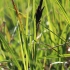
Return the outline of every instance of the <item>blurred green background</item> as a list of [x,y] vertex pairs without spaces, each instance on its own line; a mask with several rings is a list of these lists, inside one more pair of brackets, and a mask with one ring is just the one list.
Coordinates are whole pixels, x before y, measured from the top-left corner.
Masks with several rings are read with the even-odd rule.
[[[39,27],[37,33],[38,33],[36,36],[36,21],[35,14],[39,5],[40,1],[41,0],[1,0],[0,3],[0,70],[2,70],[2,68],[8,70],[64,70],[69,69],[69,62],[70,51],[68,51],[68,49],[70,46],[70,13],[70,0],[43,0],[43,5],[41,6],[45,8],[44,9],[42,13],[42,16],[40,20]],[[63,62],[67,62],[68,64],[67,64]],[[14,1],[14,5],[13,3]]]

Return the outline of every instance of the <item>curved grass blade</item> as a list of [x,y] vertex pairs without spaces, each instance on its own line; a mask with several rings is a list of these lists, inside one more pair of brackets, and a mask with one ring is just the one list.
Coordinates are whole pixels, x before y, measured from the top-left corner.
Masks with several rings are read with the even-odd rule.
[[21,68],[15,55],[12,48],[10,47],[4,38],[3,34],[1,32],[0,34],[0,39],[1,41],[4,45],[7,51],[8,51],[12,58],[12,60],[14,64],[14,66],[15,64],[18,69],[19,70],[21,70]]

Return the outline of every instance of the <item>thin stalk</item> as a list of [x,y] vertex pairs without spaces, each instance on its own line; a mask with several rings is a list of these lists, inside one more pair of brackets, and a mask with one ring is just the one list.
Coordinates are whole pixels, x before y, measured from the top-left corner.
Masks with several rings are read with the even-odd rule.
[[[36,40],[36,24],[34,16],[35,16],[35,0],[33,0],[33,16],[32,16],[34,24],[33,29],[34,27],[34,34],[33,32],[34,36],[34,40]],[[35,62],[36,60],[36,50],[35,52],[36,47],[36,43],[34,43],[33,46],[33,54],[32,52],[33,56],[32,54],[32,60],[33,58]],[[33,66],[32,68],[34,69]]]
[[24,65],[24,70],[26,70],[25,59],[24,61],[25,57],[24,59],[23,47],[23,39],[22,34],[23,36],[23,30],[22,32],[23,28],[21,17],[17,8],[14,2],[14,0],[11,0],[14,7],[15,11],[16,12],[19,23],[19,29],[20,39],[21,45],[20,49],[21,49],[22,61]]
[[[27,12],[27,17],[26,17],[26,35],[27,36],[25,40],[25,47],[26,47],[25,49],[25,53],[26,53],[26,69],[28,70],[28,52],[27,51],[28,48],[27,47],[28,47],[28,18],[29,18],[29,10],[28,10],[28,12]],[[28,9],[29,9],[30,0],[28,0]],[[26,48],[27,48],[27,49]]]

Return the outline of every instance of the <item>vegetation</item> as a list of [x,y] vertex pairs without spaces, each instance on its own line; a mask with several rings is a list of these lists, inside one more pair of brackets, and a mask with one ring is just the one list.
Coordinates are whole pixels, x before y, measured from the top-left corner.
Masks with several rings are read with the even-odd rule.
[[[69,48],[70,46],[70,27],[70,0],[43,0],[42,5],[40,12],[39,16],[40,16],[39,20],[37,20],[37,16],[34,14],[38,13],[37,9],[38,9],[40,2],[40,0],[1,0],[0,3],[0,70],[2,70],[2,67],[5,70],[64,70],[69,69],[69,64],[70,58],[69,60],[70,52]],[[42,13],[41,13],[41,9],[42,10],[43,10]],[[38,28],[37,26],[38,23]]]

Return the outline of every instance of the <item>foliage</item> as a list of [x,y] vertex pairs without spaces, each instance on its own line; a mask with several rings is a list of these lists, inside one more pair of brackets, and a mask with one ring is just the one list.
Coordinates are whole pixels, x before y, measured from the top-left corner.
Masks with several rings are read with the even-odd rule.
[[[70,32],[70,1],[68,0],[43,0],[43,3],[42,8],[44,7],[40,21],[39,26],[37,31],[36,30],[36,19],[35,14],[39,5],[40,0],[1,0],[0,5],[0,51],[0,69],[5,68],[3,69],[12,70],[45,70],[54,70],[52,69],[59,70],[64,70],[66,67],[67,66],[65,62],[67,62],[68,63],[70,59],[68,57],[70,56],[69,52],[66,52],[69,50],[67,50],[70,45],[69,46]],[[37,35],[36,36],[36,31],[37,33]],[[70,68],[68,67],[67,67],[68,69]],[[64,65],[65,63],[65,67]]]

